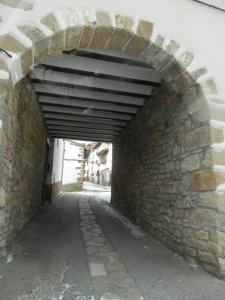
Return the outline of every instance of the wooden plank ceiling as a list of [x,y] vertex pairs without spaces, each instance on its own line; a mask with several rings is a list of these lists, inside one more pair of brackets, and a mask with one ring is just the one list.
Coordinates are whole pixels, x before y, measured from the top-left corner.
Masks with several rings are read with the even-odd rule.
[[49,135],[54,138],[65,138],[85,140],[112,142],[115,137],[118,136],[131,119],[150,97],[154,86],[159,86],[161,79],[160,73],[152,69],[149,65],[129,57],[122,53],[116,51],[98,50],[90,50],[88,51],[74,51],[69,53],[65,53],[58,57],[47,57],[40,65],[35,68],[30,75],[42,109]]

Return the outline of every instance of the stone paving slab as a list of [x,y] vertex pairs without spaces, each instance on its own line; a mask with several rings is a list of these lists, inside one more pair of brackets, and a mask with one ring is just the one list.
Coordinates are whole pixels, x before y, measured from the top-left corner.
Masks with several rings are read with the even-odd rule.
[[94,296],[98,299],[122,299],[137,300],[142,299],[142,296],[137,285],[125,265],[120,259],[118,254],[109,242],[97,221],[89,203],[89,199],[82,199],[79,201],[80,219],[81,219],[80,224],[85,246],[89,268],[92,280]]
[[0,300],[148,300],[224,300],[225,290],[225,283],[199,269],[193,269],[188,264],[146,233],[141,234],[123,218],[104,201],[104,196],[98,193],[89,195],[85,193],[65,193],[56,199],[53,204],[42,209],[38,217],[24,229],[20,237],[13,243],[8,262],[0,262]]

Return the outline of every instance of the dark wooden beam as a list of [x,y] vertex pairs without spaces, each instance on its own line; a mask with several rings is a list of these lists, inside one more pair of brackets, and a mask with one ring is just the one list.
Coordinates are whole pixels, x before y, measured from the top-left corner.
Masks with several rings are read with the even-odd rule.
[[139,106],[143,106],[145,99],[142,97],[138,97],[122,95],[102,92],[84,89],[79,89],[74,87],[64,86],[59,86],[51,84],[41,83],[35,83],[34,85],[36,93],[43,95],[52,95],[65,96],[77,98],[87,100],[95,100],[102,101],[108,103],[117,103],[127,105]]
[[105,125],[117,126],[124,127],[127,125],[127,122],[125,121],[102,118],[99,118],[86,116],[82,116],[70,114],[64,114],[59,112],[53,113],[55,112],[44,112],[44,118],[47,120],[59,120],[75,122],[79,122],[89,124],[90,127],[90,124]]
[[41,106],[43,112],[61,113],[66,114],[83,116],[85,122],[85,120],[86,116],[90,116],[94,117],[110,119],[118,120],[122,120],[127,121],[131,120],[131,116],[126,114],[111,112],[98,110],[90,109],[72,108],[60,106],[42,105]]
[[43,83],[44,82],[53,84],[64,85],[74,87],[85,88],[91,90],[103,91],[111,93],[122,94],[128,94],[134,96],[142,96],[149,97],[152,91],[152,87],[147,85],[141,84],[132,83],[118,80],[98,78],[94,77],[75,74],[65,73],[67,72],[61,72],[39,66],[35,68],[31,73],[31,79],[35,82]]
[[50,96],[40,95],[39,97],[39,101],[41,104],[62,106],[66,106],[72,108],[82,108],[100,111],[105,110],[103,111],[118,112],[129,114],[134,114],[137,112],[137,108],[130,106],[123,105],[112,103],[107,103],[99,101],[93,100],[84,100],[77,98],[67,98],[60,96]]
[[116,131],[108,130],[96,129],[89,127],[91,128],[76,127],[72,127],[56,125],[48,125],[47,127],[48,131],[52,131],[57,130],[64,131],[70,133],[76,132],[77,133],[92,133],[101,135],[102,134],[107,134],[115,136],[120,134],[118,133],[120,132]]
[[117,126],[100,124],[81,122],[71,121],[67,121],[55,119],[46,119],[45,122],[47,126],[64,126],[70,128],[90,128],[102,130],[110,130],[115,132],[119,132],[122,131],[123,127]]
[[161,80],[161,74],[157,71],[150,68],[145,68],[136,66],[132,66],[124,64],[95,59],[68,54],[63,54],[59,57],[49,56],[41,63],[48,67],[60,69],[66,71],[71,70],[69,71],[79,72],[83,74],[90,74],[98,77],[115,78],[123,78],[123,80],[141,82],[145,82],[149,84],[149,85],[158,86]]

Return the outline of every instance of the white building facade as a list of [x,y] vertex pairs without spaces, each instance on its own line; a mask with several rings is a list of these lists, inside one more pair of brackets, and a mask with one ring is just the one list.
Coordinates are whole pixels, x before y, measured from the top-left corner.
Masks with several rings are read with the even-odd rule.
[[85,170],[85,179],[90,182],[97,184],[104,185],[111,185],[112,163],[112,144],[108,143],[94,143],[88,145],[90,149],[89,152],[87,159],[86,157]]

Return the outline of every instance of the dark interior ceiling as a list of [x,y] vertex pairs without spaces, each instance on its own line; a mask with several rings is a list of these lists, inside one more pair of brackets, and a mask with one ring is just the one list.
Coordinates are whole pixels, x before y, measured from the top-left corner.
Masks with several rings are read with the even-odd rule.
[[154,86],[159,86],[161,79],[160,73],[151,68],[149,65],[129,57],[122,52],[102,50],[77,51],[79,50],[65,53],[58,57],[47,57],[40,66],[35,67],[30,76],[39,99],[39,101],[45,120],[49,135],[54,138],[64,138],[99,141],[112,142],[115,137],[120,134],[137,111],[150,97]]

